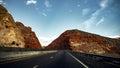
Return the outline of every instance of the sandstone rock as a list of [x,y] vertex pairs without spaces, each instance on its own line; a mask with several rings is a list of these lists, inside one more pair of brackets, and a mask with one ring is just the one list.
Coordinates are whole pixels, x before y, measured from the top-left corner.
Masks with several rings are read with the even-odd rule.
[[5,9],[7,8],[4,8],[1,4],[0,6],[0,13],[6,13],[9,12]]
[[30,27],[27,27],[23,25],[23,24],[19,22],[15,22],[13,18],[4,7],[0,5],[0,47],[13,47],[28,48],[41,48],[41,45],[38,40],[35,34]]
[[120,52],[120,44],[119,40],[114,39],[100,36],[98,35],[85,32],[77,30],[68,30],[63,33],[49,45],[45,48],[48,49],[60,49],[62,50],[67,49],[76,51],[89,53],[102,54],[119,54]]
[[17,27],[13,18],[7,11],[4,7],[0,5],[0,47],[19,47],[23,48],[25,44],[24,42],[24,38],[22,34],[21,35],[21,30]]
[[35,34],[30,27],[28,27],[24,26],[21,22],[16,22],[17,27],[20,29],[21,29],[23,35],[25,40],[25,48],[41,48],[41,44],[40,44],[38,39]]

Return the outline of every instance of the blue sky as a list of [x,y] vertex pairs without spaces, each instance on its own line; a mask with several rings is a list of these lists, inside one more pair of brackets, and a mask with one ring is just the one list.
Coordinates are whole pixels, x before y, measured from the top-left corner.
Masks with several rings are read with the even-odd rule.
[[27,26],[33,27],[32,28],[32,30],[37,33],[36,34],[40,41],[42,45],[46,45],[48,44],[62,33],[66,30],[74,29],[78,29],[84,31],[97,34],[104,36],[111,37],[115,37],[120,36],[120,9],[120,4],[119,6],[120,0],[0,0],[0,4],[4,5],[12,15],[14,17],[15,21],[19,21],[23,23]]

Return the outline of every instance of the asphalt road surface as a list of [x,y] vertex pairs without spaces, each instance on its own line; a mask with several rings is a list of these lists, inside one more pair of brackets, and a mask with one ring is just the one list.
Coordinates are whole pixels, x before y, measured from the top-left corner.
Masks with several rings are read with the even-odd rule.
[[0,64],[0,68],[120,68],[120,62],[118,58],[113,58],[100,56],[92,55],[81,53],[69,51],[62,50],[54,53],[51,53],[43,55],[39,55],[26,58],[19,59],[10,61],[2,62]]

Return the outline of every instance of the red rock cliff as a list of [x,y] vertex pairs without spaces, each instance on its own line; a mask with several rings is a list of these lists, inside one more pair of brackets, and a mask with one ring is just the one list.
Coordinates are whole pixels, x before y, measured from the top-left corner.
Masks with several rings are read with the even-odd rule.
[[20,22],[16,22],[16,24],[21,30],[25,40],[25,48],[41,48],[41,44],[39,42],[38,38],[36,37],[35,32],[32,31],[31,27],[27,27],[25,26]]
[[68,49],[77,51],[89,53],[102,54],[116,54],[120,53],[120,44],[119,40],[110,38],[104,37],[98,35],[85,32],[77,30],[68,30],[63,33],[49,45],[45,48],[48,49]]

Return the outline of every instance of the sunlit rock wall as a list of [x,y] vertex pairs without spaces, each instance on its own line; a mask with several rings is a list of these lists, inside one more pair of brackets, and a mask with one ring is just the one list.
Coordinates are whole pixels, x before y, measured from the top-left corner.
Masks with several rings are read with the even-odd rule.
[[24,38],[22,34],[20,29],[17,27],[13,18],[7,11],[4,7],[0,5],[0,47],[19,47],[23,48],[25,44],[24,42]]

